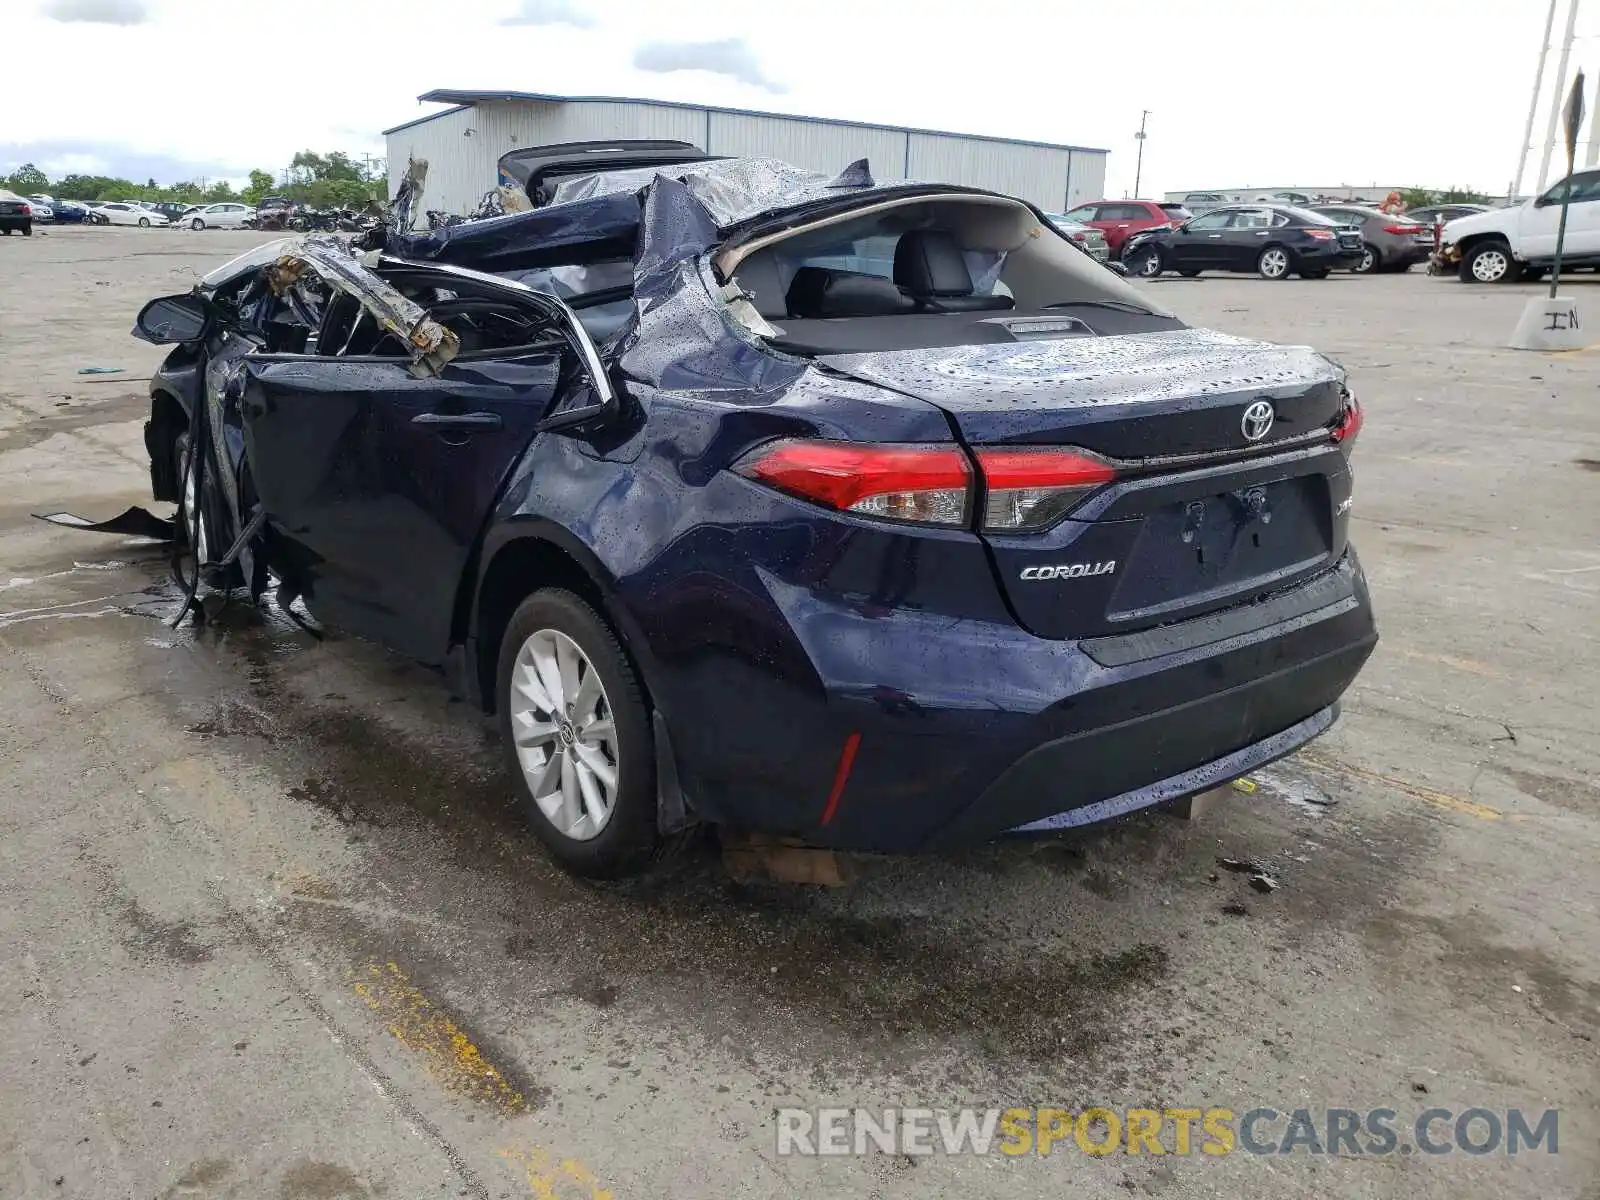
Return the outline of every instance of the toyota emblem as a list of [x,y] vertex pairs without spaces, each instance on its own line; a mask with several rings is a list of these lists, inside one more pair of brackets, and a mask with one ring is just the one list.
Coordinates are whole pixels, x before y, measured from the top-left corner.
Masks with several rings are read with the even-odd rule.
[[1270,430],[1274,421],[1274,410],[1269,402],[1262,400],[1250,404],[1244,411],[1241,423],[1242,432],[1246,440],[1253,442],[1261,440]]

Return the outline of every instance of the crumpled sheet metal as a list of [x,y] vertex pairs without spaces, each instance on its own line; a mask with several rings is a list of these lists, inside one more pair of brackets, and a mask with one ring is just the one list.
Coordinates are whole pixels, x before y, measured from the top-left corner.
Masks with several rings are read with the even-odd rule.
[[[865,158],[849,164],[841,173],[832,176],[799,168],[775,158],[735,158],[571,177],[557,185],[552,196],[556,205],[618,193],[634,193],[652,186],[657,178],[681,182],[703,206],[716,226],[724,229],[769,212],[785,208],[798,207],[852,192],[865,192],[878,188]],[[907,187],[904,180],[886,187]]]
[[727,306],[714,297],[703,255],[718,243],[718,231],[710,213],[683,182],[663,175],[655,179],[646,195],[634,271],[635,329],[625,336],[619,363],[629,377],[662,389],[769,392],[791,385],[809,369],[805,361],[775,356],[767,345],[730,318]]
[[435,377],[459,351],[459,340],[453,331],[427,317],[426,311],[363,265],[353,254],[348,241],[331,234],[311,234],[290,244],[276,262],[266,268],[267,283],[280,295],[295,285],[307,266],[330,287],[354,297],[383,327],[407,344],[412,362],[409,372],[418,377]]
[[391,232],[384,247],[393,255],[414,260],[459,264],[494,273],[551,263],[560,248],[591,243],[614,243],[621,258],[632,257],[640,219],[640,205],[633,191],[471,221],[426,232]]

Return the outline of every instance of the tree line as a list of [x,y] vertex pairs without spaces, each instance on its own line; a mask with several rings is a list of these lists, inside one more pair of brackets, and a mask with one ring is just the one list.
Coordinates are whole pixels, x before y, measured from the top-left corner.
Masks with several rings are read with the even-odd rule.
[[337,150],[323,155],[307,149],[296,154],[282,178],[260,168],[249,172],[247,185],[237,191],[228,179],[214,182],[190,181],[162,184],[152,178],[142,185],[125,178],[74,173],[52,180],[33,163],[26,163],[0,181],[0,186],[21,195],[48,194],[58,199],[96,202],[145,201],[198,204],[234,201],[255,205],[266,195],[279,195],[317,209],[362,207],[371,199],[387,200],[387,182],[380,165],[370,167]]

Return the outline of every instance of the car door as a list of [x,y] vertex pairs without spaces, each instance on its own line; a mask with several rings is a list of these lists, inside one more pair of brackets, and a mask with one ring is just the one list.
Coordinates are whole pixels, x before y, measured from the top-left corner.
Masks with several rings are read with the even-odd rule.
[[1113,255],[1118,255],[1129,236],[1143,226],[1140,221],[1149,217],[1142,205],[1124,202],[1100,204],[1096,226],[1104,232]]
[[1222,237],[1211,243],[1216,257],[1216,265],[1222,269],[1239,271],[1254,270],[1261,251],[1271,238],[1275,214],[1271,208],[1244,208],[1231,211],[1227,228],[1222,231]]
[[1232,214],[1228,211],[1204,213],[1194,218],[1167,237],[1167,259],[1173,269],[1203,269],[1216,266],[1221,262],[1220,244]]
[[[1564,254],[1575,256],[1600,256],[1600,171],[1582,171],[1572,175]],[[1563,191],[1566,181],[1562,180],[1554,185],[1534,201],[1524,207],[1519,219],[1520,246],[1516,248],[1525,259],[1553,260],[1559,230]]]
[[[549,411],[595,374],[577,365],[575,324],[550,319],[551,305],[532,305],[507,284],[498,298],[529,317],[532,332],[524,345],[473,351],[462,326],[462,351],[433,378],[418,378],[394,338],[368,346],[379,331],[364,308],[337,324],[352,307],[348,295],[329,302],[311,354],[250,354],[245,360],[240,407],[249,470],[269,522],[274,566],[320,619],[429,663],[439,661],[448,643],[453,609],[465,568],[504,482]],[[458,298],[431,306],[428,314],[455,329],[444,309],[463,302]],[[446,273],[411,270],[418,278],[443,277],[446,296],[456,289]]]

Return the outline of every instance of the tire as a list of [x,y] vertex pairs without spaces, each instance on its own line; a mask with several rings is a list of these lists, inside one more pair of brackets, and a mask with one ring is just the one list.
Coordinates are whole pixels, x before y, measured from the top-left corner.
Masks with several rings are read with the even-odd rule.
[[[639,873],[655,859],[663,844],[658,830],[654,738],[650,717],[636,673],[611,628],[584,600],[566,589],[550,588],[532,593],[513,613],[502,639],[496,676],[498,721],[503,744],[526,817],[535,834],[559,862],[573,873],[594,878],[615,878]],[[580,711],[573,712],[571,695],[552,697],[542,678],[551,675],[570,692],[575,679]],[[609,719],[612,736],[585,737],[584,727],[603,724]],[[597,681],[599,696],[590,693],[589,678]]]
[[1133,249],[1123,261],[1130,274],[1140,278],[1154,278],[1160,275],[1164,269],[1160,249],[1155,246],[1141,246]]
[[1292,269],[1292,259],[1288,250],[1281,246],[1270,245],[1262,249],[1257,261],[1257,272],[1263,279],[1280,280],[1288,278]]
[[142,228],[149,228],[151,223],[147,217],[141,217],[138,221],[138,226]]
[[1492,240],[1479,243],[1465,254],[1460,262],[1459,277],[1465,283],[1511,283],[1520,281],[1522,272],[1512,255],[1509,246],[1502,241]]
[[[210,464],[198,492],[199,502],[195,504],[196,493],[191,484],[188,469],[190,442],[188,432],[178,434],[174,444],[174,453],[179,472],[180,499],[178,510],[179,537],[187,543],[192,525],[190,516],[191,506],[198,508],[199,534],[191,548],[197,567],[207,561],[225,555],[231,543],[231,534],[227,534],[229,541],[223,542],[218,533],[226,530],[226,524],[218,521],[219,505],[215,485],[210,474],[215,464]],[[238,563],[233,563],[219,575],[214,572],[202,581],[226,590],[244,582]]]
[[1322,280],[1327,278],[1331,270],[1324,268],[1300,271],[1300,278],[1308,280]]
[[13,231],[11,227],[7,226],[2,230],[0,230],[0,235],[9,237]]
[[193,231],[201,231],[206,227],[205,222],[202,218],[196,217],[191,220],[190,226]]
[[1181,277],[1188,278],[1196,278],[1201,274],[1201,270],[1194,268],[1186,268],[1184,269],[1179,269],[1178,273]]
[[1381,251],[1370,243],[1363,243],[1363,258],[1351,268],[1352,273],[1361,274],[1374,274],[1384,269],[1383,257]]
[[31,237],[33,233],[33,227],[31,223],[22,225],[21,232],[24,237]]

